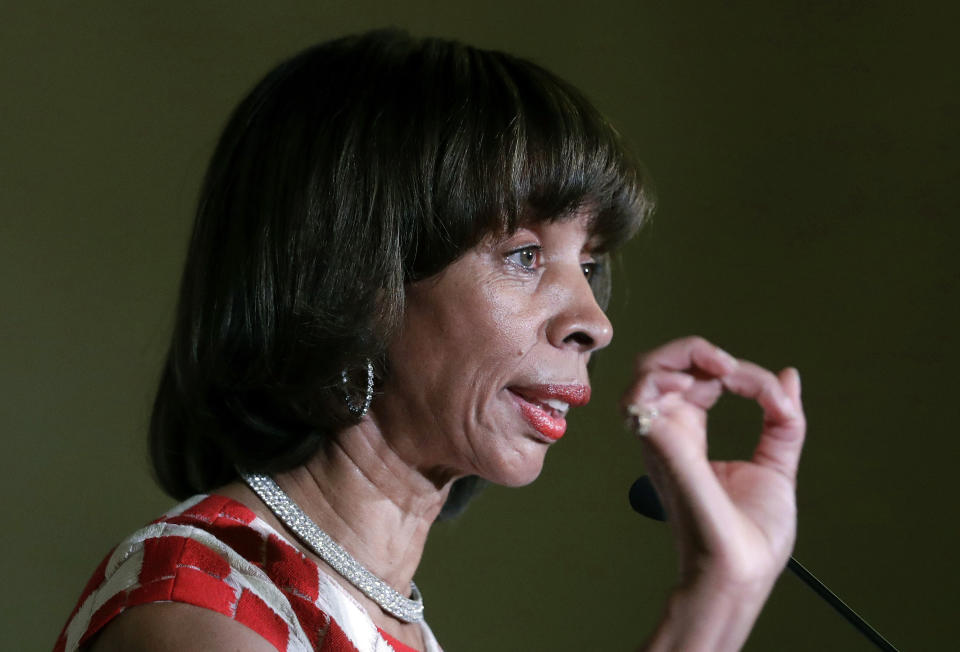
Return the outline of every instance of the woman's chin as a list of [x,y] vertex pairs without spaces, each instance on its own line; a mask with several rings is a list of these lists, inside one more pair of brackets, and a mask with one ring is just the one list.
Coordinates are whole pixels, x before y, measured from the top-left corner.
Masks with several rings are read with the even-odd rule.
[[534,482],[539,477],[540,473],[538,470],[537,472],[520,478],[513,478],[508,482],[496,483],[506,487],[517,488],[526,486]]
[[515,455],[498,458],[495,463],[487,465],[483,472],[477,474],[494,484],[509,487],[520,487],[528,485],[535,481],[542,472],[545,460],[546,447],[539,445],[532,450],[515,451]]

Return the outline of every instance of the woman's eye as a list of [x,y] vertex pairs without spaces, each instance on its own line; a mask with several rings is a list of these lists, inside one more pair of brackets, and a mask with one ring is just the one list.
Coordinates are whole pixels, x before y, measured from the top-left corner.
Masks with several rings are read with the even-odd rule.
[[531,270],[536,269],[540,250],[540,246],[528,246],[511,252],[507,256],[507,260],[518,266],[527,270]]
[[596,272],[597,266],[597,262],[587,262],[585,263],[581,263],[581,268],[585,277],[586,277],[589,282],[592,278]]

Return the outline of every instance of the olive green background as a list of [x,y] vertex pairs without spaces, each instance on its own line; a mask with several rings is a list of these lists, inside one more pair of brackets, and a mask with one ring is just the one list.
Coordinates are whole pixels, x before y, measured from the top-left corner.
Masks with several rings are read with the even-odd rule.
[[[396,25],[420,34],[451,36],[535,59],[581,87],[620,128],[654,175],[660,200],[654,224],[627,248],[615,273],[614,342],[597,363],[593,404],[572,416],[570,432],[550,453],[542,478],[526,489],[491,488],[457,522],[435,528],[418,576],[431,624],[447,650],[629,650],[652,629],[676,565],[666,527],[630,513],[625,491],[643,467],[636,443],[621,431],[614,404],[630,377],[633,355],[670,338],[695,332],[766,366],[800,368],[810,428],[800,476],[798,557],[902,649],[943,649],[956,639],[958,349],[956,339],[960,275],[957,259],[958,52],[947,50],[959,18],[951,3],[801,2],[380,2],[356,0],[296,3],[173,2],[5,3],[0,10],[0,417],[3,434],[3,580],[0,609],[6,649],[49,649],[89,573],[114,542],[172,504],[150,480],[144,445],[148,408],[168,334],[196,189],[216,137],[234,103],[278,60],[318,40],[372,27]],[[866,650],[872,648],[791,575],[783,576],[756,627],[747,650]],[[730,398],[712,421],[712,450],[719,455],[748,454],[758,423],[753,407]]]

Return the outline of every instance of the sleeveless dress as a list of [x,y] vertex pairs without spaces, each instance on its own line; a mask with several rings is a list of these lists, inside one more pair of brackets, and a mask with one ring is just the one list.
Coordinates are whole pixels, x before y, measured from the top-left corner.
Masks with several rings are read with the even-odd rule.
[[[101,629],[124,610],[139,605],[161,602],[186,603],[221,613],[251,628],[282,652],[417,652],[378,629],[364,609],[344,588],[247,507],[229,498],[200,494],[189,499],[121,542],[100,564],[86,586],[57,641],[53,652],[74,652],[90,641]],[[426,623],[421,623],[426,652],[442,652]]]

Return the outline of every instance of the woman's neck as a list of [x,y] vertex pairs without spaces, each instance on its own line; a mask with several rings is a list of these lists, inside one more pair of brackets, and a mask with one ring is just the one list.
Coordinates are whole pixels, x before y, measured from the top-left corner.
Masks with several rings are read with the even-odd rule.
[[[367,569],[403,595],[409,595],[411,582],[421,559],[429,530],[445,501],[453,478],[429,477],[390,444],[371,419],[365,419],[362,423],[341,432],[304,465],[286,472],[273,474],[273,478],[288,496],[322,529]],[[341,583],[367,610],[376,623],[401,640],[409,639],[410,628],[382,612],[380,607],[343,579],[310,549],[290,536],[299,549]],[[216,493],[241,501],[279,532],[287,532],[286,528],[244,483],[238,482],[222,488]]]
[[366,423],[343,431],[303,466],[273,476],[277,483],[316,523],[365,567],[404,595],[408,595],[410,583],[420,562],[428,533],[447,496],[450,482],[439,487],[398,454],[372,425]]

